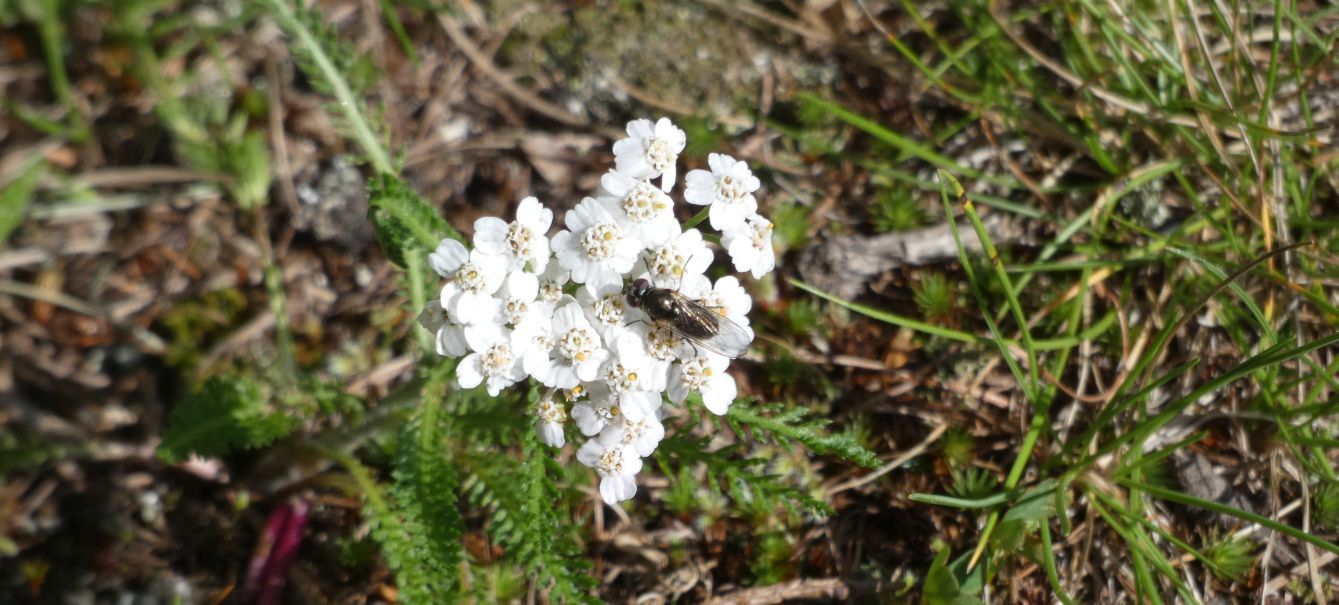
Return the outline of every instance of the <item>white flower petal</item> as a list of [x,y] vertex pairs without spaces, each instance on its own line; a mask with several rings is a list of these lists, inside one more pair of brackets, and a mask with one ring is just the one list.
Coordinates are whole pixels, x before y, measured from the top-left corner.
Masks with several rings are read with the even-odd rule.
[[467,344],[469,349],[477,353],[482,353],[494,345],[503,341],[505,337],[501,326],[495,323],[488,322],[484,323],[467,325],[461,330],[463,341]]
[[685,178],[685,188],[684,197],[686,202],[697,205],[705,205],[712,204],[716,199],[715,183],[716,179],[710,171],[696,169],[689,172]]
[[553,217],[552,211],[542,205],[533,195],[522,200],[517,209],[516,219],[519,224],[533,230],[538,235],[545,235],[551,226]]
[[581,380],[573,367],[563,364],[554,364],[546,377],[549,381],[542,383],[548,386],[563,389],[569,389],[574,387],[581,383]]
[[530,349],[524,355],[522,361],[522,367],[525,373],[546,386],[554,387],[554,380],[552,376],[554,365],[548,351],[542,351],[535,349]]
[[589,436],[598,434],[606,425],[606,420],[592,403],[583,401],[573,406],[571,416],[578,428],[584,435]]
[[436,333],[436,349],[439,355],[451,357],[458,357],[465,354],[469,349],[463,330],[459,325],[451,324],[443,324]]
[[552,447],[563,447],[565,443],[565,438],[562,426],[561,424],[539,421],[536,424],[537,435],[542,442]]
[[636,492],[636,486],[635,481],[632,477],[624,476],[603,477],[600,484],[600,491],[603,501],[608,505],[613,506],[622,501],[628,500],[634,497]]
[[430,266],[442,277],[451,277],[460,266],[469,259],[469,253],[464,244],[453,239],[443,239],[434,252],[429,255]]
[[757,211],[757,205],[756,200],[751,194],[734,203],[714,203],[709,210],[709,222],[712,228],[722,232],[733,229],[744,227],[746,223],[746,218]]
[[519,271],[515,271],[508,275],[505,283],[506,293],[509,297],[524,301],[534,301],[538,295],[539,283],[539,279],[535,274]]
[[475,221],[474,226],[475,233],[473,238],[475,250],[490,255],[502,255],[508,251],[506,240],[509,225],[504,221],[495,217],[483,217]]
[[598,442],[592,440],[584,444],[578,451],[576,456],[579,462],[586,466],[595,467],[598,463],[606,448]]
[[447,309],[459,323],[466,324],[486,323],[491,322],[497,313],[500,301],[485,293],[464,291],[454,300],[454,309]]
[[710,379],[702,393],[703,405],[715,415],[725,415],[737,394],[737,387],[733,378],[726,373],[722,372]]
[[478,353],[472,353],[463,359],[456,369],[459,387],[467,389],[477,387],[483,380],[483,375],[480,370],[480,359],[481,355]]

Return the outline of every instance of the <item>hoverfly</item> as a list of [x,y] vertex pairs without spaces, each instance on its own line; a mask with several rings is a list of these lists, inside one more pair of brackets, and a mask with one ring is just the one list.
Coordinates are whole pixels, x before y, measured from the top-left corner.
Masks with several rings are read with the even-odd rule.
[[752,339],[750,331],[712,308],[670,289],[653,287],[647,278],[639,278],[633,283],[626,296],[628,306],[641,309],[655,324],[666,326],[676,335],[704,348],[729,358],[736,358],[744,353]]

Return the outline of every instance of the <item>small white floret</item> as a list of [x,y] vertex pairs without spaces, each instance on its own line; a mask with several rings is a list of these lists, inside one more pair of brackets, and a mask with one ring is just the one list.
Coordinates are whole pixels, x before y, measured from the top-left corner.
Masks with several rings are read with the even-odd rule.
[[709,216],[710,224],[715,229],[723,232],[743,225],[747,217],[757,212],[757,201],[753,194],[761,185],[760,180],[753,175],[746,163],[736,160],[728,155],[712,153],[708,158],[709,170],[692,170],[686,176],[685,201],[693,205],[710,205]]
[[654,124],[646,119],[633,120],[627,124],[628,138],[617,141],[613,146],[617,171],[634,179],[648,179],[661,178],[661,189],[667,192],[671,190],[676,180],[676,167],[678,156],[686,146],[686,134],[666,118],[661,118]]
[[577,283],[600,285],[621,283],[622,275],[632,270],[642,246],[639,241],[629,235],[603,206],[593,198],[586,198],[565,215],[565,223],[568,229],[561,231],[553,238],[552,245],[560,265],[571,272],[571,280]]
[[723,233],[722,244],[730,256],[736,270],[742,272],[749,272],[756,280],[775,269],[776,260],[772,242],[773,227],[771,222],[759,215],[755,214],[748,217],[744,225]]

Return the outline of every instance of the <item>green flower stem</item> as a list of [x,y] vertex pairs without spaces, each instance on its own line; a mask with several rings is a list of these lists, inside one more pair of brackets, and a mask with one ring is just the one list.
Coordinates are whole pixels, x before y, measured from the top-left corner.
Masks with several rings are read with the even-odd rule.
[[683,229],[686,230],[695,227],[709,217],[709,211],[712,206],[708,205],[703,207],[700,211],[683,224]]
[[293,13],[291,7],[283,0],[270,0],[270,4],[275,8],[275,15],[284,29],[297,38],[307,49],[333,91],[337,101],[353,129],[353,134],[363,148],[374,168],[378,173],[393,174],[397,173],[387,154],[359,109],[360,103],[330,59],[308,29],[302,26]]

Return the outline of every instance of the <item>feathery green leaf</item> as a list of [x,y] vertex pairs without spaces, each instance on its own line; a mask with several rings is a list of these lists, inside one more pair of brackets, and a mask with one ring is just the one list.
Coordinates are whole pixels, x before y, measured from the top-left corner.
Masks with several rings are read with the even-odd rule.
[[806,418],[810,411],[801,407],[793,407],[786,409],[781,405],[767,406],[780,411],[772,416],[764,416],[761,410],[737,402],[729,408],[727,418],[734,426],[744,425],[768,432],[781,442],[798,441],[815,453],[835,456],[869,468],[877,467],[879,462],[875,454],[858,444],[853,436],[845,433],[827,433],[821,429],[831,423],[828,419]]
[[372,221],[383,250],[394,263],[401,267],[406,267],[405,255],[410,254],[424,254],[424,250],[432,251],[443,238],[462,240],[461,236],[438,215],[437,211],[400,178],[389,174],[382,174],[369,180],[369,217]]
[[298,426],[298,422],[270,405],[270,398],[256,382],[240,377],[217,377],[210,380],[196,393],[185,399],[173,409],[158,452],[159,458],[169,463],[176,463],[184,460],[193,453],[202,456],[219,456],[237,449],[248,449],[263,446],[289,433]]
[[520,461],[511,458],[488,455],[473,456],[467,461],[472,475],[464,483],[465,494],[475,505],[491,509],[493,517],[487,528],[489,535],[506,549],[507,556],[519,563],[535,578],[539,589],[555,602],[599,603],[590,593],[597,583],[588,574],[589,563],[582,553],[572,533],[575,526],[559,514],[565,510],[562,492],[549,475],[549,465],[556,464],[532,431],[525,431]]
[[407,603],[439,603],[454,595],[455,568],[462,559],[461,540],[465,525],[456,506],[459,478],[444,446],[443,439],[446,424],[442,412],[444,396],[452,378],[451,364],[443,364],[435,368],[423,387],[420,408],[401,433],[394,472],[394,483],[390,490],[390,509],[407,531],[406,553],[392,557],[388,550],[403,546],[395,535],[383,546],[395,572],[402,599]]

